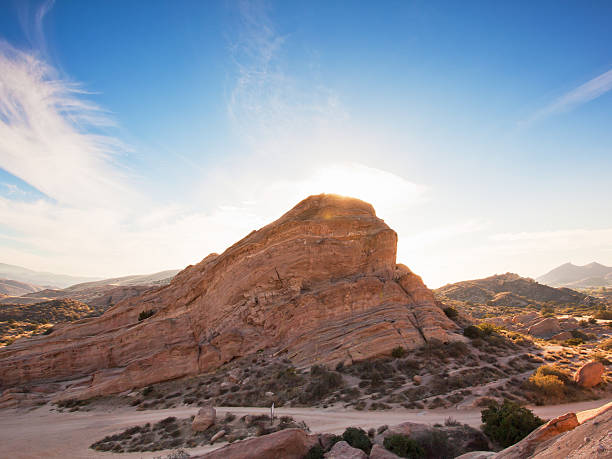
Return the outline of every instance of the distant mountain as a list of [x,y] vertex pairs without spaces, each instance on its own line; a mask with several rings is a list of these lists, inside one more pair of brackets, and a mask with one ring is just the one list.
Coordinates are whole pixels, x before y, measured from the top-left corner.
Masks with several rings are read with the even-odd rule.
[[8,296],[20,296],[25,294],[37,292],[43,289],[43,288],[39,286],[10,279],[4,279],[0,278],[0,294]]
[[585,288],[607,286],[612,286],[612,268],[598,263],[594,262],[583,266],[578,266],[571,263],[566,263],[537,278],[539,282],[555,287],[560,286],[565,286],[573,288]]
[[26,283],[47,287],[58,288],[64,288],[79,283],[98,280],[101,278],[96,278],[80,276],[73,276],[44,272],[39,272],[18,266],[0,263],[0,278],[4,278]]
[[116,286],[140,286],[145,285],[149,286],[164,285],[168,284],[172,279],[180,270],[167,270],[161,272],[143,275],[134,275],[100,280],[75,284],[63,289],[66,292],[70,292],[81,291],[103,286],[107,285]]
[[439,299],[448,299],[483,304],[502,306],[525,306],[529,304],[539,304],[549,302],[576,304],[597,304],[600,300],[568,288],[554,288],[550,286],[541,284],[529,278],[525,278],[513,273],[496,275],[481,279],[471,280],[446,285],[433,291]]

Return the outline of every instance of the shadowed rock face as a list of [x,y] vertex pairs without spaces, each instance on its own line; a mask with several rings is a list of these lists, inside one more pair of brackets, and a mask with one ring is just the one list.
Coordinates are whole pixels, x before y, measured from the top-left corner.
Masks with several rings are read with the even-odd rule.
[[[0,350],[0,384],[4,387],[33,382],[82,378],[80,385],[74,385],[63,397],[86,397],[117,392],[165,380],[212,370],[234,358],[265,348],[274,348],[300,366],[322,363],[333,365],[387,354],[398,345],[412,350],[433,338],[445,341],[462,338],[452,332],[456,327],[436,305],[431,291],[405,266],[396,264],[397,234],[377,217],[372,206],[359,200],[330,195],[308,197],[276,221],[250,234],[219,255],[211,254],[196,265],[187,267],[167,285],[120,302],[100,317],[57,327],[51,335],[22,341]],[[140,312],[155,310],[155,315],[139,321]]]

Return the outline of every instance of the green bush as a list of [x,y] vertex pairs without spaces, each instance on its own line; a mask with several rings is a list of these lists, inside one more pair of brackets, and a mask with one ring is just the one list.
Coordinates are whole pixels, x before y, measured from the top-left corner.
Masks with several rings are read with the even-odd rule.
[[473,325],[470,325],[464,329],[463,332],[464,336],[469,337],[467,338],[474,339],[481,338],[483,335],[481,329]]
[[401,346],[399,346],[392,349],[391,354],[393,358],[401,358],[405,356],[406,354],[406,350]]
[[308,452],[304,458],[305,459],[323,459],[324,457],[324,450],[318,445],[314,445]]
[[517,404],[508,400],[504,400],[503,404],[493,403],[487,408],[481,412],[481,419],[484,424],[483,431],[489,438],[505,448],[512,445],[521,440],[538,427],[545,422],[535,415],[529,410],[520,406]]
[[138,317],[138,321],[141,321],[146,319],[154,315],[156,311],[154,310],[147,310],[140,312],[140,313]]
[[369,455],[372,445],[372,444],[365,431],[360,428],[350,427],[345,430],[342,436],[343,440],[347,442],[351,446],[355,448],[360,449]]
[[394,434],[386,437],[383,442],[383,446],[389,451],[403,458],[419,459],[425,457],[425,451],[416,441],[405,435],[398,434]]

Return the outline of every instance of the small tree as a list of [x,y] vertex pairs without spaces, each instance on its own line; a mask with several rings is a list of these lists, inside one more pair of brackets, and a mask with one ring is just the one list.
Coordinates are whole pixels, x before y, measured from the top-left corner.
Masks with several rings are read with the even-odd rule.
[[503,447],[507,447],[512,445],[521,440],[538,427],[545,422],[535,415],[529,410],[520,406],[517,404],[508,400],[504,400],[503,404],[493,403],[487,408],[481,412],[481,419],[484,424],[483,431],[488,437]]

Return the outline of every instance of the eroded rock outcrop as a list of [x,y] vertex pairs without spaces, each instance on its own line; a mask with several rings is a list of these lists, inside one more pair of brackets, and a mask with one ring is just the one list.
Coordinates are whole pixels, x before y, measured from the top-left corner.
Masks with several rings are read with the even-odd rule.
[[232,359],[265,348],[273,348],[299,366],[345,363],[387,354],[397,345],[412,350],[435,338],[444,342],[462,338],[453,331],[457,328],[436,305],[432,292],[405,266],[396,264],[397,234],[377,217],[371,205],[359,200],[330,195],[308,197],[276,221],[250,234],[220,254],[212,254],[177,274],[170,284],[122,301],[99,317],[56,327],[51,335],[29,339],[0,350],[0,384],[3,388],[41,381],[79,380],[61,398],[82,398],[118,392],[166,380],[213,370]]

